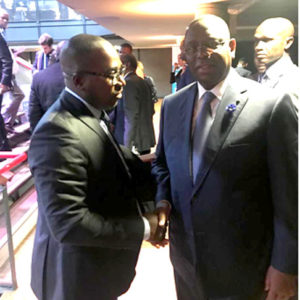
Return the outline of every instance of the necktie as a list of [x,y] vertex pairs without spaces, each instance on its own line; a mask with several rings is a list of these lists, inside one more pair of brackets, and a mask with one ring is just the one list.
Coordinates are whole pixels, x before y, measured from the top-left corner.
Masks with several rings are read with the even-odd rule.
[[214,94],[210,92],[206,92],[203,97],[203,102],[201,110],[198,115],[196,120],[193,137],[193,153],[192,157],[193,173],[193,179],[195,183],[196,177],[201,166],[202,160],[202,154],[203,150],[213,119],[212,117],[210,103],[215,98]]

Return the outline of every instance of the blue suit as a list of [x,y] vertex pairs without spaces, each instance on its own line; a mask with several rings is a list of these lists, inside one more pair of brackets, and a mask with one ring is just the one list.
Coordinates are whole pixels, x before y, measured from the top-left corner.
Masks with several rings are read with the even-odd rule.
[[[165,199],[171,203],[172,207],[170,219],[170,250],[171,260],[174,268],[177,291],[180,295],[178,299],[196,300],[203,299],[230,299],[239,300],[258,299],[257,295],[263,292],[264,280],[269,264],[284,273],[297,273],[297,139],[297,116],[289,96],[285,95],[279,98],[253,81],[241,77],[231,71],[228,85],[218,107],[203,153],[203,167],[198,172],[195,185],[192,178],[191,145],[190,136],[194,102],[197,92],[197,83],[192,84],[176,93],[165,98],[161,113],[160,136],[156,152],[157,158],[153,165],[153,171],[158,182],[157,201]],[[230,104],[236,105],[236,109],[231,112],[225,109]]]

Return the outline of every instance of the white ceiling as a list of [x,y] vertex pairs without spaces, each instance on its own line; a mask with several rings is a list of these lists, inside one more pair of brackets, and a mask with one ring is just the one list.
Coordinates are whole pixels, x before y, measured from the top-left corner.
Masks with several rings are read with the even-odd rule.
[[[178,43],[190,21],[194,19],[196,11],[199,10],[199,4],[216,2],[217,6],[221,4],[226,5],[227,12],[229,8],[231,12],[238,13],[245,11],[256,4],[270,2],[271,0],[215,0],[213,1],[201,0],[107,0],[58,0],[62,3],[72,8],[79,13],[89,18],[130,42],[136,48],[156,48],[169,47]],[[288,3],[295,5],[297,0],[272,0],[273,4],[288,6]],[[239,28],[242,30],[250,30],[255,27],[246,24]],[[266,9],[271,10],[273,6],[268,5]],[[260,7],[258,13],[263,13]]]

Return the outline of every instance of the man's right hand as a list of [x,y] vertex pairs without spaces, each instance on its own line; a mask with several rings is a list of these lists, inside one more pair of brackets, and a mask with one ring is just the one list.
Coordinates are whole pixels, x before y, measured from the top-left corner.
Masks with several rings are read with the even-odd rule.
[[0,95],[4,95],[3,94],[11,89],[10,87],[3,84],[0,84]]
[[151,244],[157,248],[163,247],[168,244],[168,240],[165,239],[165,236],[167,228],[167,222],[163,225],[159,225],[159,217],[157,211],[152,213],[147,213],[143,216],[148,220],[150,227],[150,236],[148,240]]

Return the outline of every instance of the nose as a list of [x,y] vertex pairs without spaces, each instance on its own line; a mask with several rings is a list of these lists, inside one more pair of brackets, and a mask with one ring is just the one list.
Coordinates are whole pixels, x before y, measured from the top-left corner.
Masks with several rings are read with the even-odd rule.
[[213,51],[211,51],[208,47],[204,46],[198,46],[197,49],[197,56],[200,58],[210,58],[211,56]]
[[114,77],[113,82],[114,90],[118,92],[119,90],[120,92],[125,84],[126,84],[124,79],[122,75],[117,76],[119,77]]

